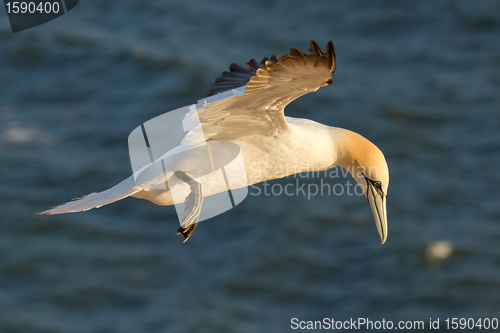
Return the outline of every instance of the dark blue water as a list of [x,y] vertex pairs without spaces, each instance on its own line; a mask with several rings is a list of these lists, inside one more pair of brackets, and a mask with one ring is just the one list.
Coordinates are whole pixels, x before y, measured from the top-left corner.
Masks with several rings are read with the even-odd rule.
[[[373,320],[425,320],[440,318],[442,326],[446,317],[500,318],[500,3],[496,1],[261,1],[236,3],[229,1],[81,1],[70,13],[50,23],[12,35],[5,10],[0,10],[0,332],[289,332],[292,317],[307,320],[366,318]],[[112,186],[131,174],[127,143],[128,134],[140,124],[160,114],[196,102],[228,64],[287,52],[291,46],[305,51],[311,38],[323,46],[333,40],[339,65],[332,84],[293,103],[287,109],[287,114],[357,131],[378,145],[387,157],[391,178],[388,200],[389,239],[382,247],[366,199],[353,196],[249,196],[237,208],[201,224],[186,244],[174,233],[179,224],[173,207],[158,207],[144,200],[128,199],[93,211],[59,216],[34,216],[39,212],[64,201]],[[439,258],[439,246],[446,249]],[[302,181],[319,183],[317,178]]]

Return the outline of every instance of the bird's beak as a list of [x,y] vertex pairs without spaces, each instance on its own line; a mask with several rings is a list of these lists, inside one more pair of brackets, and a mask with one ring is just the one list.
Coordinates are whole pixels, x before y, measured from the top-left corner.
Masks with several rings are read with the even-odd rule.
[[384,244],[387,238],[388,231],[387,220],[386,205],[385,194],[381,191],[377,190],[369,181],[368,183],[367,194],[367,198],[373,213],[375,220],[378,232],[380,236],[382,244]]

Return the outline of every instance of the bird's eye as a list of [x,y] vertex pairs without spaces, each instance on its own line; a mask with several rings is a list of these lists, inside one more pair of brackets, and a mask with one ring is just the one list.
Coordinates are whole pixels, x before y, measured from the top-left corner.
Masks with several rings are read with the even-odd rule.
[[381,186],[381,182],[380,181],[377,181],[373,182],[373,185],[378,188],[382,187]]

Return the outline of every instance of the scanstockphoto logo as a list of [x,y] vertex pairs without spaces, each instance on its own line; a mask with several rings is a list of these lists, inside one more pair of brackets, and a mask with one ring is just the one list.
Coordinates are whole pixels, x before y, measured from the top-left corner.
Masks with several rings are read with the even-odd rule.
[[231,142],[207,141],[198,117],[197,108],[202,106],[205,102],[213,100],[215,96],[201,101],[197,104],[170,111],[154,118],[144,123],[131,132],[128,139],[130,159],[136,184],[147,191],[160,204],[175,205],[181,226],[185,227],[221,214],[239,204],[248,194],[247,179],[245,167],[241,151],[239,146]]
[[[345,168],[337,167],[325,170],[315,169],[312,163],[305,162],[307,172],[302,172],[291,167],[280,167],[271,169],[269,166],[262,166],[257,162],[251,163],[249,168],[260,177],[262,176],[268,179],[279,179],[283,177],[284,181],[272,184],[267,181],[257,185],[251,185],[249,195],[254,196],[303,196],[310,200],[317,196],[365,196],[366,188],[359,184],[348,179],[350,174],[359,173],[363,173],[364,167],[357,168],[353,165]],[[377,174],[377,168],[373,167],[369,169],[371,174]],[[347,180],[339,182],[338,181],[347,178]]]
[[63,15],[71,10],[78,4],[79,0],[67,0],[45,1],[34,0],[32,1],[18,1],[4,0],[6,10],[11,26],[13,33],[19,32],[45,23],[55,19]]

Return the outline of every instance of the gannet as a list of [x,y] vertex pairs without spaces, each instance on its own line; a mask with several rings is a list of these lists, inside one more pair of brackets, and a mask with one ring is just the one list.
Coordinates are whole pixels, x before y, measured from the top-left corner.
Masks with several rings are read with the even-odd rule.
[[[388,167],[384,156],[380,149],[367,139],[350,130],[328,126],[311,120],[284,116],[284,107],[297,98],[331,84],[336,67],[334,47],[331,41],[326,45],[326,53],[322,51],[316,42],[310,41],[309,46],[310,55],[291,47],[289,54],[264,58],[260,63],[253,59],[246,64],[246,68],[231,63],[230,72],[224,72],[209,89],[209,98],[202,100],[194,126],[189,127],[184,139],[177,148],[192,146],[199,142],[197,131],[201,125],[204,134],[203,139],[210,143],[224,142],[237,145],[241,150],[246,172],[247,186],[269,180],[288,176],[295,173],[326,170],[339,165],[349,172],[363,191],[371,207],[382,244],[386,241],[388,232],[386,206],[386,198],[389,181]],[[196,176],[198,165],[189,152],[173,162],[166,162],[163,171],[140,181],[133,175],[108,190],[90,194],[38,214],[56,214],[85,211],[93,208],[97,208],[128,197],[146,199],[158,205],[174,205],[168,186],[164,190],[152,189],[156,186],[175,176],[183,182],[186,208],[181,217],[181,227],[177,230],[184,235],[184,242],[190,237],[197,224],[203,199],[228,189],[209,182],[197,181]]]

